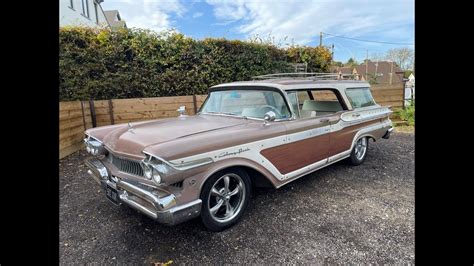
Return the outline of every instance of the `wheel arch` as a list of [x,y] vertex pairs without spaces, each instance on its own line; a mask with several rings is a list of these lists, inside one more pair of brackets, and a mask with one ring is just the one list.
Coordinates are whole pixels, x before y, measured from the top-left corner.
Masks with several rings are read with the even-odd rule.
[[208,179],[215,174],[222,171],[231,169],[236,168],[244,170],[249,175],[252,185],[276,188],[276,178],[267,170],[263,167],[252,161],[248,159],[242,158],[238,158],[234,159],[229,159],[221,161],[215,163],[213,167],[206,171],[203,175],[202,183],[200,185],[200,191]]

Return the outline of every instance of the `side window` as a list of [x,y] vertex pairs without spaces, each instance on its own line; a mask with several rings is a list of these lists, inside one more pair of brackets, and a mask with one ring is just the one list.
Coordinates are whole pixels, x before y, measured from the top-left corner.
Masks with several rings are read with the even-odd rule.
[[300,111],[302,107],[302,105],[303,105],[305,101],[310,100],[311,100],[308,94],[308,91],[304,90],[300,91],[297,91],[298,100],[299,106]]
[[333,91],[327,90],[313,90],[311,92],[313,96],[314,100],[319,101],[334,101],[338,102],[339,101],[336,95]]
[[300,91],[299,90],[298,94],[300,118],[317,117],[336,113],[343,110],[344,110],[344,105],[339,100],[336,94],[333,90],[329,89],[314,89],[316,90]]
[[359,108],[364,107],[371,106],[376,104],[372,96],[371,92],[369,88],[350,88],[346,90],[346,94],[350,101],[353,108]]

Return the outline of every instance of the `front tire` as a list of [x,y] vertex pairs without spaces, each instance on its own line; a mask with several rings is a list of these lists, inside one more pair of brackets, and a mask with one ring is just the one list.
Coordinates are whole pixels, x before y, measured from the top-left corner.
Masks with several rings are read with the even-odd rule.
[[367,154],[368,148],[369,139],[367,137],[363,137],[358,139],[351,152],[350,158],[349,162],[353,165],[356,166],[362,164],[365,160]]
[[251,182],[247,173],[241,169],[235,168],[233,169],[223,170],[211,176],[204,185],[201,194],[202,206],[201,219],[205,227],[212,231],[222,231],[234,225],[239,221],[250,201],[251,187]]

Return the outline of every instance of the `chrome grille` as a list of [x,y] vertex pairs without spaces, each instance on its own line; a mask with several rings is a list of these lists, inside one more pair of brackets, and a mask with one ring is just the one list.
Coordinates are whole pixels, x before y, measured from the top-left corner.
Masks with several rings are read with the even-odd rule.
[[120,158],[115,156],[109,152],[109,161],[121,171],[132,175],[140,176],[144,176],[142,167],[138,161],[134,161]]

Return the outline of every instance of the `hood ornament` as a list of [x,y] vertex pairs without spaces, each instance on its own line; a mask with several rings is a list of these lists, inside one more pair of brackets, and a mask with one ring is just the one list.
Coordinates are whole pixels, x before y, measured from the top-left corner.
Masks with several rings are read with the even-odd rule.
[[134,133],[133,129],[134,130],[132,123],[131,125],[131,122],[128,122],[128,130],[129,132]]
[[177,110],[178,114],[179,112],[179,117],[183,117],[186,116],[186,107],[184,106],[180,106]]

